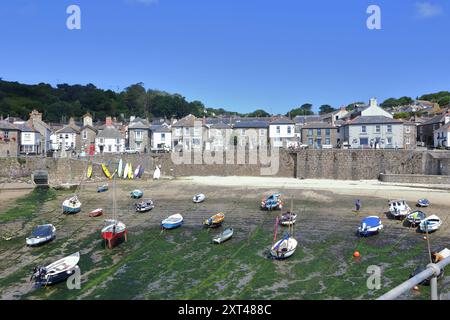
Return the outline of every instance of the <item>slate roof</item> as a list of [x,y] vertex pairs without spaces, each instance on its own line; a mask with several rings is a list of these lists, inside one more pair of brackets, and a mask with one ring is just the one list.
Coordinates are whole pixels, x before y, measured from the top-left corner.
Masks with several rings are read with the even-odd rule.
[[223,121],[216,123],[215,123],[210,126],[211,129],[231,129],[231,125],[229,123],[221,122]]
[[18,131],[19,130],[16,126],[12,124],[7,121],[3,120],[0,120],[0,130],[14,130]]
[[299,115],[295,117],[294,117],[293,121],[297,124],[304,124],[310,122],[317,122],[321,121],[321,116],[319,115],[309,115],[303,116]]
[[439,114],[441,115],[437,115],[426,121],[420,124],[420,126],[429,125],[438,124],[436,123],[444,122],[445,120],[445,114]]
[[171,126],[176,127],[194,127],[195,122],[196,118],[196,117],[190,114],[190,115],[187,116],[181,119]]
[[78,135],[79,131],[74,128],[70,126],[66,126],[61,129],[56,131],[55,133],[57,134],[66,133],[70,134],[71,133],[77,133]]
[[97,136],[98,138],[117,139],[121,139],[122,137],[120,131],[113,126],[106,126]]
[[147,131],[150,127],[150,126],[147,120],[139,118],[137,118],[133,120],[128,126],[129,129],[147,129]]
[[347,125],[368,124],[400,124],[404,123],[400,120],[394,119],[384,116],[360,116],[356,118],[348,122],[347,121]]
[[155,132],[171,132],[171,130],[167,125],[163,125],[157,124],[159,125],[154,124],[150,126],[150,131]]
[[283,124],[295,124],[293,123],[295,122],[287,117],[283,116],[279,116],[270,121],[270,125]]
[[233,126],[233,128],[268,128],[269,124],[269,121],[262,121],[259,120],[255,121],[236,121]]
[[325,122],[314,122],[312,123],[308,123],[301,127],[301,129],[337,129],[337,127]]

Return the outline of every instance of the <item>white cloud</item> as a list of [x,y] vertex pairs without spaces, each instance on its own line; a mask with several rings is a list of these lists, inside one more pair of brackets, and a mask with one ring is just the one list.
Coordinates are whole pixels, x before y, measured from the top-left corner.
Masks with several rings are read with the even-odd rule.
[[441,15],[444,12],[442,7],[438,4],[434,4],[430,2],[417,2],[416,5],[416,11],[419,17],[424,18],[429,18]]

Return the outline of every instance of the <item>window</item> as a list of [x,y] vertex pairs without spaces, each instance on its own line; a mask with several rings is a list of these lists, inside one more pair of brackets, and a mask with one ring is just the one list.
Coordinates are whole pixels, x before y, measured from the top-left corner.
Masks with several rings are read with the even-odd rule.
[[181,135],[181,128],[176,128],[175,133],[178,137],[179,136]]
[[276,133],[279,134],[281,133],[281,127],[280,126],[276,126]]
[[100,138],[99,140],[100,144],[104,144],[104,138]]
[[291,134],[292,130],[292,128],[293,127],[289,126],[287,128],[287,133],[290,134]]
[[331,133],[331,129],[327,128],[325,131],[327,137],[329,137]]
[[332,144],[330,142],[330,138],[326,138],[325,140],[325,144],[328,145]]
[[120,151],[120,147],[118,144],[116,147],[116,151],[119,152]]
[[387,138],[387,143],[388,145],[392,145],[392,138],[390,137]]
[[410,137],[409,136],[405,138],[405,144],[409,145],[410,143]]
[[135,134],[135,139],[138,140],[142,140],[142,131],[136,131]]
[[63,135],[61,133],[60,136],[59,136],[61,140],[63,139]]
[[309,138],[308,141],[308,145],[313,145],[313,138]]
[[388,133],[392,133],[392,125],[387,125],[387,131]]
[[112,146],[110,145],[108,145],[108,151],[111,152],[112,152]]
[[265,134],[266,130],[264,129],[260,129],[260,136],[265,136]]
[[381,131],[381,126],[380,125],[376,125],[376,133],[380,133]]
[[116,145],[120,145],[120,138],[117,138],[116,141]]
[[312,136],[313,134],[313,129],[308,129],[308,136]]
[[321,136],[322,132],[321,134],[321,129],[319,129],[321,128],[317,129],[317,135],[320,136]]
[[322,140],[323,139],[319,138],[317,140],[317,146],[320,147],[322,146]]
[[164,141],[165,141],[165,133],[161,133],[161,140]]
[[368,138],[360,138],[360,145],[363,146],[368,146],[369,144]]
[[189,135],[189,128],[185,128],[185,135]]
[[87,138],[87,130],[83,130],[83,139],[86,140]]
[[69,135],[67,133],[65,136],[65,139],[69,139]]
[[361,132],[363,133],[367,133],[367,127],[365,126],[361,126]]
[[241,136],[244,136],[245,134],[245,129],[241,129]]
[[4,138],[8,139],[9,137],[9,131],[4,131]]

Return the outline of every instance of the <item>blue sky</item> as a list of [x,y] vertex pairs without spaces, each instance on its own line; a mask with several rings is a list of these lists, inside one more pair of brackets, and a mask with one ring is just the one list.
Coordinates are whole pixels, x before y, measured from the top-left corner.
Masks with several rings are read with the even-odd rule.
[[[145,87],[180,93],[190,100],[200,100],[210,107],[223,107],[229,110],[247,112],[260,107],[272,113],[283,113],[306,102],[313,103],[316,109],[322,104],[330,104],[336,107],[357,101],[366,101],[373,96],[382,99],[407,95],[414,97],[426,93],[450,89],[450,4],[443,0],[422,1],[418,0],[313,0],[105,0],[16,0],[0,2],[0,75],[3,79],[28,83],[92,83],[101,88],[119,90],[133,83],[143,82]],[[82,15],[82,30],[71,30],[66,29],[66,8],[72,4],[80,5]],[[371,4],[380,5],[382,15],[382,30],[370,30],[366,28],[367,8]]]

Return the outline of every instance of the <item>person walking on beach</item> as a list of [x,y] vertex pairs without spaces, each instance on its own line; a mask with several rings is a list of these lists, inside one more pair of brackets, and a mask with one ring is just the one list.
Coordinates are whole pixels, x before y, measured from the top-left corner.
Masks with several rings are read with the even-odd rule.
[[356,211],[357,212],[359,212],[361,207],[361,203],[360,199],[357,199],[355,203]]

